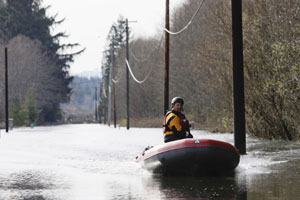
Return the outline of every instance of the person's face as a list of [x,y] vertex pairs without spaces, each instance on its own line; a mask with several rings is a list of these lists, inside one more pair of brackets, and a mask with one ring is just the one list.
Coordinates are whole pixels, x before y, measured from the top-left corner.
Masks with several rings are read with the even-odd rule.
[[173,111],[174,110],[178,112],[182,111],[183,105],[180,103],[175,103],[173,107]]

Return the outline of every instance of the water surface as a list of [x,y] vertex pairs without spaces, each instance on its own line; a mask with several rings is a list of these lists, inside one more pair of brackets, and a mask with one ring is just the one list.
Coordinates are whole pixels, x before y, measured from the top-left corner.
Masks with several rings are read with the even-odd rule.
[[[135,161],[135,157],[148,145],[157,145],[163,142],[162,129],[141,129],[133,128],[129,130],[104,126],[95,124],[88,125],[68,125],[48,127],[23,128],[15,129],[7,134],[1,129],[0,150],[0,199],[7,200],[97,200],[134,199],[138,200],[191,199],[296,199],[300,196],[300,144],[291,142],[281,142],[263,141],[247,137],[247,155],[241,157],[241,161],[234,174],[230,176],[218,177],[165,177],[158,175],[154,175],[143,169]],[[233,134],[213,134],[201,131],[193,131],[194,137],[215,139],[233,143]]]

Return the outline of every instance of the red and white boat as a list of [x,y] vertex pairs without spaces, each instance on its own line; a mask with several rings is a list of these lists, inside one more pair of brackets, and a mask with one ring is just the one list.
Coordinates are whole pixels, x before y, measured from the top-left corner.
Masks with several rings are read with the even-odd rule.
[[227,173],[229,172],[233,172],[238,165],[240,160],[240,156],[237,149],[229,143],[210,139],[183,139],[181,140],[173,141],[154,147],[146,148],[142,155],[137,156],[136,161],[142,164],[145,169],[158,173],[170,174],[205,175],[210,174],[210,175]]

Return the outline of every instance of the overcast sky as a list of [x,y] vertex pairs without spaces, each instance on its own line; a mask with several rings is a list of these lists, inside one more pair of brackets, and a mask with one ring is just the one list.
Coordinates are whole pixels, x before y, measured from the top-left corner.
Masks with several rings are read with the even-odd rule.
[[[42,6],[44,7],[52,5],[47,14],[54,15],[58,13],[57,20],[65,18],[64,23],[54,29],[54,32],[65,32],[70,36],[67,40],[62,42],[78,43],[87,50],[81,55],[77,57],[71,67],[70,71],[72,75],[75,75],[85,71],[100,71],[102,55],[108,32],[112,24],[117,21],[118,17],[121,15],[131,21],[137,21],[137,23],[129,23],[134,37],[139,37],[143,35],[147,37],[153,35],[159,31],[161,31],[164,25],[165,4],[165,0],[86,0],[82,1],[50,0],[44,0]],[[170,0],[170,4],[171,10],[182,3],[186,0]]]

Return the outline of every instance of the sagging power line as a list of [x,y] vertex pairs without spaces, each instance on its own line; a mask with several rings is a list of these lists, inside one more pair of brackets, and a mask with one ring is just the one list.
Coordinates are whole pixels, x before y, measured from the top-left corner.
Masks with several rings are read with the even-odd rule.
[[[180,30],[176,32],[173,32],[168,29],[169,28],[164,28],[164,32],[165,31],[170,34],[174,35],[179,34],[182,32],[187,29],[199,12],[203,5],[205,0],[202,0],[199,6],[196,11],[186,25]],[[133,72],[128,60],[125,59],[125,64],[129,71],[134,81],[140,84],[144,83],[150,76],[151,72],[152,72],[153,64],[152,64],[150,69],[148,73],[145,77],[144,79],[140,80],[137,79]],[[133,52],[132,49],[129,49],[130,52],[132,57],[135,60],[139,62],[143,62],[147,60],[151,57],[151,54],[150,54],[145,58],[142,59],[137,57]],[[158,51],[157,56],[160,50],[163,37],[163,34],[162,36],[159,45]],[[113,79],[111,80],[115,83],[118,83],[121,77],[122,77],[120,74],[119,79]],[[122,70],[121,73],[123,72]]]
[[[203,5],[205,0],[202,0],[199,6],[196,11],[186,25],[180,30],[176,32],[173,32],[169,30],[169,27],[165,27],[164,30],[166,32],[173,35],[179,34],[185,30],[187,29],[199,12]],[[143,80],[138,80],[134,74],[130,65],[128,59],[125,59],[125,65],[127,68],[132,77],[134,81],[140,84],[144,83],[150,76],[151,72],[152,72],[153,66],[155,64],[152,64],[149,71]],[[131,54],[133,59],[139,62],[143,62],[147,60],[151,57],[151,54],[150,54],[145,58],[142,59],[137,57],[133,52],[132,50],[128,48]],[[120,75],[118,79],[117,80],[113,78],[112,77],[112,81],[117,84],[120,80],[122,76]],[[160,41],[157,55],[158,55],[160,50],[163,37],[163,33]],[[123,71],[121,71],[121,73],[122,75]]]
[[205,0],[202,0],[202,1],[199,6],[195,13],[193,14],[191,18],[185,26],[180,30],[176,32],[173,32],[168,29],[169,28],[164,28],[164,30],[170,34],[175,35],[182,33],[183,31],[187,29],[194,19],[199,12],[203,5],[204,1]]
[[134,81],[140,84],[144,83],[150,76],[153,70],[154,63],[155,59],[156,61],[160,52],[162,42],[163,38],[163,34],[162,34],[158,47],[157,53],[154,60],[153,60],[151,64],[150,69],[144,79],[140,80],[137,79],[132,70],[132,68],[131,68],[129,63],[128,60],[125,59],[125,61],[127,68],[128,68],[131,75]]
[[[127,129],[129,129],[129,121],[130,117],[129,110],[129,72],[132,77],[134,81],[140,84],[144,83],[150,76],[153,69],[154,62],[153,61],[149,70],[144,79],[140,80],[138,80],[134,74],[132,69],[129,63],[129,52],[131,52],[132,56],[132,58],[136,61],[140,62],[144,62],[146,60],[144,59],[140,59],[136,56],[134,54],[132,50],[130,49],[129,51],[129,34],[128,19],[124,20],[125,24],[126,40],[126,57],[125,61],[126,75],[126,111],[127,115],[126,117],[127,125]],[[192,16],[188,23],[181,30],[176,32],[172,32],[170,31],[169,22],[169,0],[166,0],[166,25],[163,32],[159,45],[158,52],[157,50],[157,55],[158,57],[163,38],[165,39],[165,65],[166,67],[166,64],[168,69],[169,61],[169,43],[169,34],[175,35],[180,33],[187,29],[199,12],[202,7],[204,3],[204,0],[202,0],[199,6],[196,11]],[[169,73],[167,68],[165,75],[165,93],[167,96],[165,95],[165,103],[164,110],[167,111],[168,109],[168,101],[169,103],[168,95],[169,91],[168,90],[169,81],[168,76]],[[113,82],[114,83],[118,83],[120,80],[124,71],[123,69],[120,74],[119,77],[113,78],[110,76],[109,80]],[[105,93],[105,89],[103,92],[104,96],[108,96]],[[146,59],[150,59],[150,56],[147,56]],[[162,36],[164,36],[165,33],[165,37]],[[157,60],[159,59],[154,59]]]

